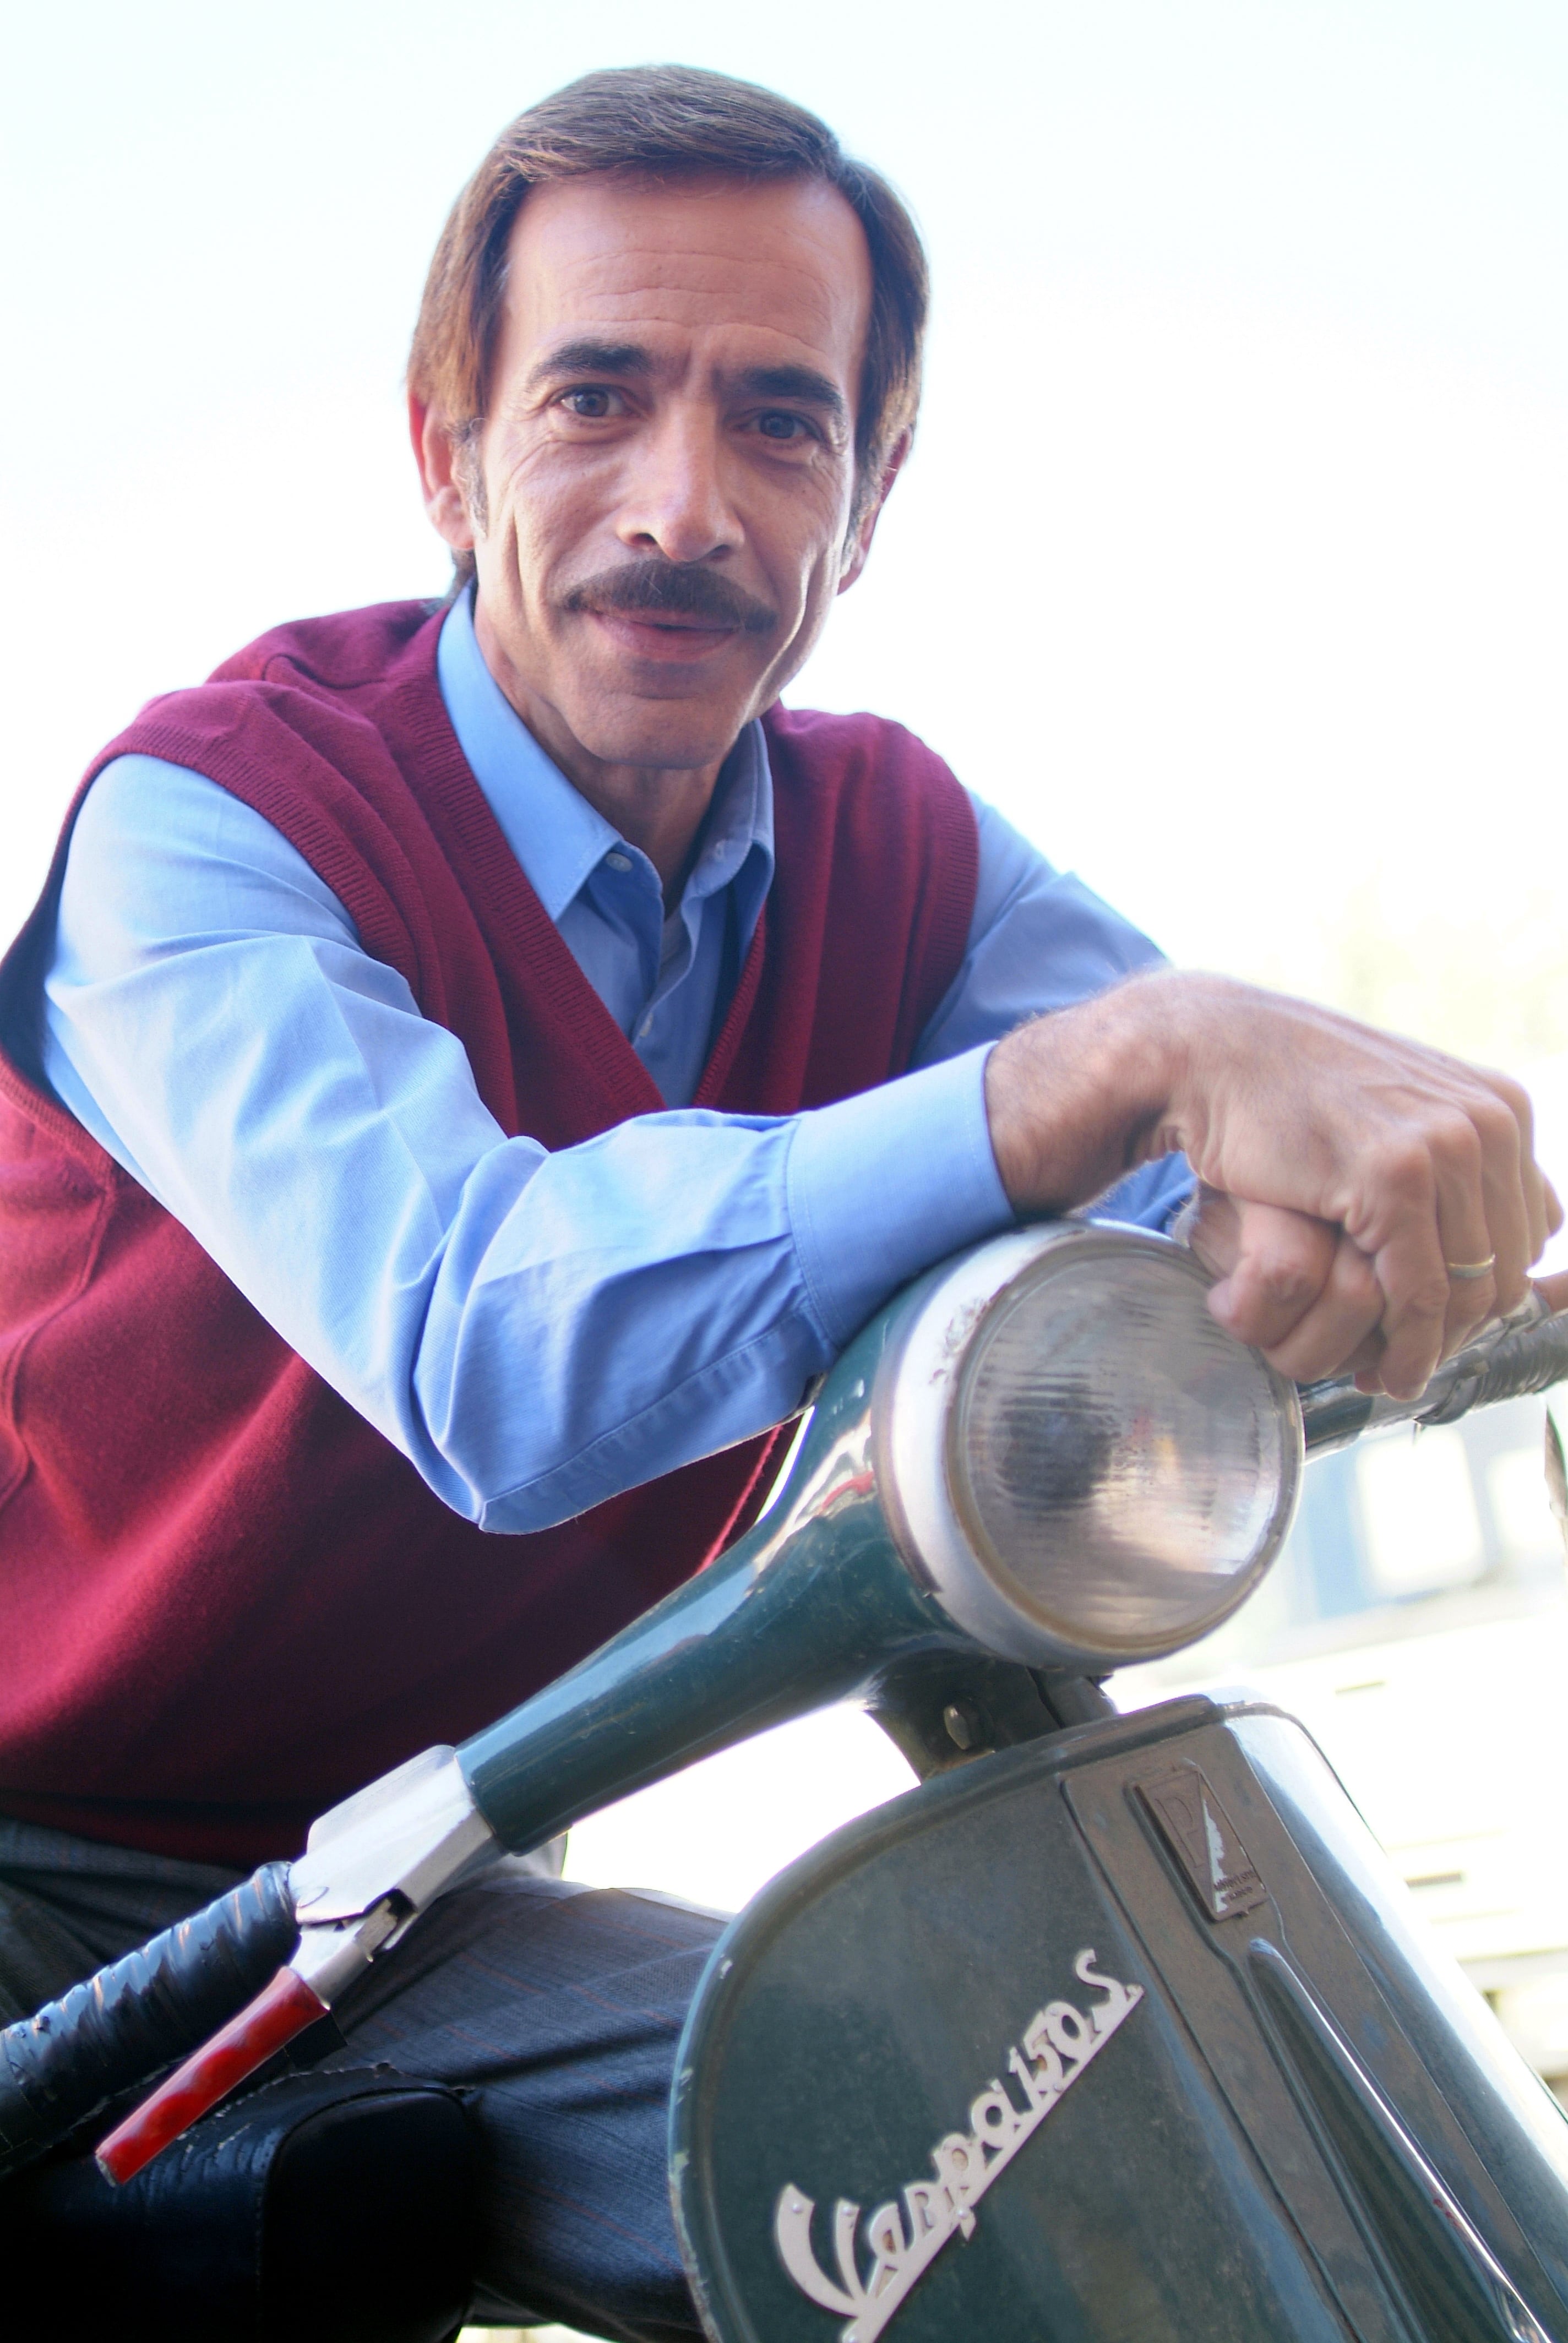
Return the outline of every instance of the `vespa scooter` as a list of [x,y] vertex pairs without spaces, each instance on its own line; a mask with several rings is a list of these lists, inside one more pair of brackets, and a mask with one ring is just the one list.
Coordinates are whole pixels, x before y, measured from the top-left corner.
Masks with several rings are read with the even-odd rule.
[[[833,1701],[863,1703],[910,1760],[921,1785],[834,1835],[772,1882],[719,1939],[689,2016],[671,2104],[670,2181],[682,2248],[704,2328],[719,2343],[1568,2343],[1568,2123],[1410,1912],[1405,1891],[1303,1729],[1245,1695],[1119,1715],[1101,1687],[1116,1667],[1175,1653],[1231,1616],[1265,1574],[1287,1532],[1305,1458],[1397,1421],[1440,1422],[1568,1375],[1568,1320],[1528,1311],[1460,1353],[1410,1407],[1335,1383],[1298,1391],[1214,1325],[1191,1254],[1144,1232],[1060,1222],[1008,1234],[930,1272],[869,1325],[826,1381],[768,1512],[734,1548],[598,1653],[460,1749],[428,1751],[319,1820],[305,1851],[0,2039],[0,2223],[24,2204],[156,2290],[159,2255],[214,2178],[193,2144],[266,2132],[256,2074],[329,2032],[332,2003],[441,1896],[508,1850],[533,1848],[598,1807],[752,1734]],[[374,2331],[435,2341],[462,2313],[451,2275],[447,2296]],[[195,2053],[83,2155],[126,2098],[196,2042]],[[305,2312],[264,2331],[314,2334]],[[175,2288],[160,2335],[180,2334]]]

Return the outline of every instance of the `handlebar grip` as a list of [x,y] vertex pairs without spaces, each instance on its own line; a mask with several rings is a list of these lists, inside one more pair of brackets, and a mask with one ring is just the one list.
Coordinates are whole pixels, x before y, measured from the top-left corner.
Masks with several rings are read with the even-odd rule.
[[1421,1421],[1432,1426],[1452,1422],[1474,1407],[1543,1393],[1568,1377],[1568,1312],[1562,1312],[1503,1337],[1478,1365],[1474,1374],[1462,1377],[1435,1408],[1423,1413]]
[[1349,1374],[1299,1387],[1305,1447],[1309,1455],[1340,1450],[1365,1434],[1412,1423],[1425,1426],[1450,1424],[1477,1406],[1543,1393],[1568,1377],[1568,1312],[1538,1317],[1509,1332],[1494,1326],[1440,1366],[1425,1392],[1405,1402],[1362,1393]]
[[121,2093],[156,2078],[253,1998],[293,1953],[299,1938],[286,1864],[274,1863],[196,1915],[177,1924],[0,2035],[0,2178],[40,2157]]
[[282,2048],[327,2015],[327,2006],[292,1968],[281,1967],[262,1992],[189,2057],[99,2145],[95,2161],[107,2178],[117,2186],[128,2180]]

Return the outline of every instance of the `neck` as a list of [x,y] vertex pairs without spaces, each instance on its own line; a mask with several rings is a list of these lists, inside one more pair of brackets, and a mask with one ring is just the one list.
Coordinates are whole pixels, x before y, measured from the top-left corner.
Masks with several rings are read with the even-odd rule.
[[632,845],[643,851],[659,876],[668,910],[679,900],[715,793],[722,760],[696,769],[668,769],[606,762],[588,753],[559,721],[550,722],[555,711],[532,700],[518,711],[538,741],[585,799]]

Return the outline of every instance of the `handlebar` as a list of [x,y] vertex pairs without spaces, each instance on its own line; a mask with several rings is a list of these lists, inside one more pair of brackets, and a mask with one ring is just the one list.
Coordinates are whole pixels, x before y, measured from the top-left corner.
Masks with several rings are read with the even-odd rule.
[[1534,1288],[1522,1308],[1493,1325],[1442,1365],[1420,1396],[1407,1402],[1360,1392],[1350,1375],[1333,1378],[1300,1387],[1304,1441],[1309,1456],[1343,1447],[1366,1433],[1408,1422],[1426,1426],[1452,1423],[1475,1407],[1543,1392],[1568,1376],[1568,1312],[1549,1314],[1540,1292]]

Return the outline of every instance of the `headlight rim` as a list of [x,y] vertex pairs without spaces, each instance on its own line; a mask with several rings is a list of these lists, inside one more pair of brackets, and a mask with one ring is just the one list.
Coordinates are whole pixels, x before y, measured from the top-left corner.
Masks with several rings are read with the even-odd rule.
[[950,1463],[965,1389],[985,1351],[999,1310],[1012,1310],[1044,1262],[1067,1252],[1076,1260],[1141,1251],[1164,1254],[1205,1290],[1212,1281],[1186,1246],[1157,1232],[1113,1222],[1037,1223],[983,1244],[917,1286],[883,1355],[871,1396],[871,1438],[879,1490],[892,1536],[906,1567],[957,1626],[994,1654],[1034,1667],[1103,1674],[1170,1656],[1213,1632],[1250,1597],[1276,1559],[1293,1518],[1304,1459],[1300,1403],[1295,1387],[1255,1351],[1250,1353],[1265,1379],[1281,1426],[1281,1476],[1268,1530],[1252,1561],[1236,1574],[1222,1601],[1191,1631],[1086,1643],[1065,1630],[1022,1586],[980,1522],[969,1524]]

